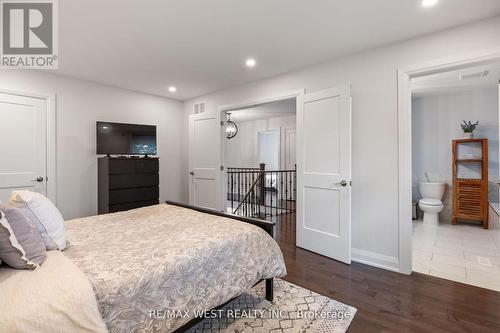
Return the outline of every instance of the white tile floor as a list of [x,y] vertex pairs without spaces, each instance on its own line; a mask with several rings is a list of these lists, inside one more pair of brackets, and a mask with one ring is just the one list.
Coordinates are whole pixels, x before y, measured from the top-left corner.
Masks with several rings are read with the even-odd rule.
[[413,221],[413,271],[484,288],[500,291],[500,228],[485,230],[478,226],[459,224],[455,225],[445,224],[434,226],[425,225],[420,221]]

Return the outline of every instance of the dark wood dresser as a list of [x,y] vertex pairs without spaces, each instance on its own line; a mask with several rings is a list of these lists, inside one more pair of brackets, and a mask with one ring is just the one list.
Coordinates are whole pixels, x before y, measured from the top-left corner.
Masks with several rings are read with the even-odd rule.
[[159,203],[159,158],[117,158],[103,157],[98,159],[98,213],[103,214],[127,210],[147,206],[154,205]]

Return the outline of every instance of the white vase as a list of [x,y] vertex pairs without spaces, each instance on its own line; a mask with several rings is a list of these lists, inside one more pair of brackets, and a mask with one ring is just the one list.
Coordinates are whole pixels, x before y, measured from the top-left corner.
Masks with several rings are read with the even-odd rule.
[[472,139],[473,137],[473,133],[471,132],[464,132],[464,134],[463,138],[466,139]]

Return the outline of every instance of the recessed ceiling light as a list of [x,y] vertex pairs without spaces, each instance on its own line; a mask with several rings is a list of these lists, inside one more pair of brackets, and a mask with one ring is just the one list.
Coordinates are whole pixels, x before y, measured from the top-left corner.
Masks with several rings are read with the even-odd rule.
[[439,0],[422,0],[422,6],[425,7],[431,7],[437,4]]
[[173,93],[177,91],[177,88],[174,86],[170,86],[168,89],[169,92]]
[[245,63],[247,67],[252,68],[256,66],[256,60],[252,58],[248,58]]

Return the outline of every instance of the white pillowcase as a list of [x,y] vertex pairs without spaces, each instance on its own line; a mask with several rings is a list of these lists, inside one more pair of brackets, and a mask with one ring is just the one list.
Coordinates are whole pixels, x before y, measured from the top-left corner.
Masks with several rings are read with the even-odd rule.
[[66,234],[64,220],[58,209],[53,205],[51,201],[43,195],[39,193],[25,190],[20,191],[13,191],[10,197],[10,204],[22,210],[26,217],[34,223],[41,236],[47,250],[63,250],[66,246]]

